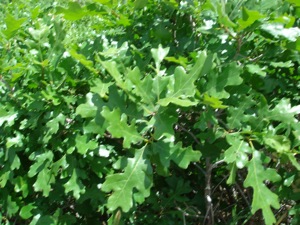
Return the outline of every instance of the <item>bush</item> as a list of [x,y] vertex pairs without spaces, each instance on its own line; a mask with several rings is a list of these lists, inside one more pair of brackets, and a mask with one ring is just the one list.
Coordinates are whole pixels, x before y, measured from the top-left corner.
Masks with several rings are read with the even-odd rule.
[[35,1],[16,0],[0,2],[2,24],[0,28],[0,86],[0,222],[4,224],[149,224],[299,224],[299,198],[300,166],[298,162],[300,139],[299,71],[300,57],[300,4],[295,0],[258,1],[222,0],[191,1],[157,0],[118,1],[112,0],[68,1]]

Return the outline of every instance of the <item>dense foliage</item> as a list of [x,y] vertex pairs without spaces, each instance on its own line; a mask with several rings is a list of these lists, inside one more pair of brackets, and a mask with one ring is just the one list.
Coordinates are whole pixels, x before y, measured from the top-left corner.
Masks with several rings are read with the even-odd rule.
[[300,165],[298,161],[300,150],[300,2],[296,0],[139,0],[133,1],[101,0],[73,1],[1,0],[0,8],[0,81],[0,224],[110,224],[296,224],[300,222]]

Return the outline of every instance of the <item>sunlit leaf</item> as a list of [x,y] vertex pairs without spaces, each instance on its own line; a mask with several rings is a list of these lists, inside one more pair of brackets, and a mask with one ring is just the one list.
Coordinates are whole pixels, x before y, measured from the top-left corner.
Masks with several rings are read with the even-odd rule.
[[254,151],[252,158],[249,163],[247,167],[248,169],[248,173],[246,178],[244,182],[244,187],[252,187],[254,192],[253,196],[251,213],[252,211],[253,215],[257,210],[261,209],[265,220],[266,224],[270,225],[276,222],[276,220],[271,208],[272,207],[276,209],[280,207],[278,196],[274,193],[265,185],[264,181],[269,180],[267,181],[275,182],[280,180],[281,178],[274,169],[265,169],[262,164],[261,155],[260,151]]
[[132,121],[131,125],[128,125],[127,117],[125,114],[121,114],[120,110],[119,109],[115,109],[111,111],[106,107],[104,107],[102,113],[101,111],[101,115],[107,120],[108,124],[107,130],[111,133],[113,137],[120,138],[124,138],[123,146],[126,148],[130,147],[131,143],[137,143],[143,140],[142,136],[138,133],[135,127],[134,121]]
[[108,207],[110,211],[113,211],[119,207],[125,212],[128,212],[133,205],[133,197],[134,189],[141,193],[144,198],[150,196],[150,189],[152,185],[152,168],[150,162],[147,158],[146,147],[135,151],[134,158],[128,158],[127,165],[123,173],[118,173],[107,176],[105,181],[101,187],[102,191],[108,192],[112,192],[108,199]]

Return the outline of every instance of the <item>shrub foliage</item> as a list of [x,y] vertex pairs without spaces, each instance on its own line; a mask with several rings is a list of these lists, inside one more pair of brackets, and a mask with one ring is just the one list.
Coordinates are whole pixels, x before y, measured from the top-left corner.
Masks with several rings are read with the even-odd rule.
[[300,4],[298,0],[177,0],[126,0],[48,1],[2,0],[0,7],[0,79],[0,224],[110,224],[279,224],[299,224],[300,177],[298,160],[300,149],[300,81]]

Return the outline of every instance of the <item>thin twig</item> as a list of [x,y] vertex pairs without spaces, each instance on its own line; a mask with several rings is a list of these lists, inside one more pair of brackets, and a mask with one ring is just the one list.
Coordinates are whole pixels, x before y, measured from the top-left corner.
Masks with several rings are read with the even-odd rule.
[[236,183],[237,184],[235,184],[242,197],[246,203],[249,208],[251,208],[251,205],[244,193],[240,186]]
[[179,124],[178,123],[178,127],[182,130],[189,134],[194,140],[198,145],[202,145],[201,144],[197,137],[190,131],[185,128]]
[[217,166],[225,162],[224,160],[220,160],[218,161],[213,164],[212,165],[212,169],[217,168],[215,167],[219,167]]
[[206,182],[205,188],[205,192],[206,210],[206,215],[204,220],[204,224],[206,219],[207,221],[206,225],[207,224],[213,225],[214,223],[214,215],[212,198],[211,187],[211,177],[213,168],[212,166],[210,157],[207,157],[206,160],[206,171],[205,184]]

